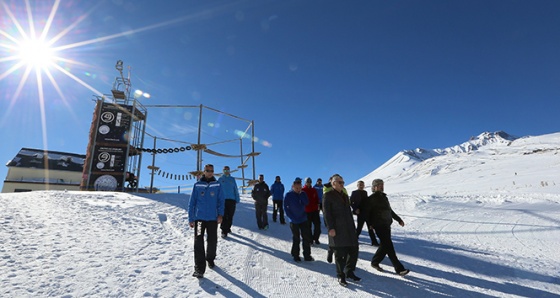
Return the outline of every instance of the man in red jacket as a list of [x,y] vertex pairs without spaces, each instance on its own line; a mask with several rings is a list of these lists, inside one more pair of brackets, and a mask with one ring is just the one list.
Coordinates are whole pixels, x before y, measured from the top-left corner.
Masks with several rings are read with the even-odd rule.
[[319,198],[317,192],[317,190],[313,187],[311,178],[307,177],[305,181],[305,185],[302,190],[307,194],[309,204],[305,207],[305,211],[307,214],[310,229],[312,229],[312,237],[314,244],[320,244],[319,239],[321,232],[321,225],[319,211]]

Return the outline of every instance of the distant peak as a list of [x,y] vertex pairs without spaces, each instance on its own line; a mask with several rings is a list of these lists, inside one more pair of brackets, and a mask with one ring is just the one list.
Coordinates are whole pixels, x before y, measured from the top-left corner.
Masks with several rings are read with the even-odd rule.
[[481,147],[488,145],[488,144],[501,143],[508,145],[518,138],[503,131],[498,131],[496,132],[484,132],[476,137],[472,137],[465,143],[442,149],[428,149],[418,148],[414,150],[407,150],[401,151],[402,154],[418,161],[422,161],[436,156],[460,153],[466,153],[478,150]]
[[511,135],[503,131],[499,131],[495,132],[484,132],[479,135],[476,137],[471,137],[469,141],[490,141],[490,143],[497,141],[506,141],[508,142],[513,141],[517,139],[517,137]]

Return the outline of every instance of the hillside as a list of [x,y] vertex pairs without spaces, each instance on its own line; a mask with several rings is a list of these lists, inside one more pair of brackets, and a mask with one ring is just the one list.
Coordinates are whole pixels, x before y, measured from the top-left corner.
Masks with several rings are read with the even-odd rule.
[[[536,136],[517,138],[503,132],[490,133],[486,132],[462,144],[442,149],[425,149],[405,150],[398,153],[381,166],[359,180],[365,181],[366,185],[370,185],[373,179],[380,178],[386,180],[386,191],[392,193],[403,193],[437,195],[447,195],[477,193],[498,195],[517,193],[549,193],[553,194],[560,193],[560,178],[557,173],[560,165],[560,133]],[[348,186],[349,191],[355,189],[355,182]]]

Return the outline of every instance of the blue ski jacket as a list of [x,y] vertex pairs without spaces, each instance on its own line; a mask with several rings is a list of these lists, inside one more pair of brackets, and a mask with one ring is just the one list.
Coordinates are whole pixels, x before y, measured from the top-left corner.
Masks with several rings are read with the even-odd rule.
[[220,185],[213,176],[209,181],[204,176],[193,186],[193,190],[190,198],[188,214],[189,218],[189,222],[195,222],[196,220],[209,221],[216,221],[218,216],[223,216],[224,213],[225,203],[224,195]]
[[218,180],[222,188],[222,190],[224,194],[224,198],[227,200],[234,200],[238,203],[240,202],[240,198],[237,185],[235,178],[230,175],[222,175]]
[[284,185],[280,182],[276,181],[272,184],[271,188],[272,198],[273,200],[282,201],[284,197],[284,194],[285,190]]
[[284,209],[286,214],[290,221],[295,224],[299,224],[307,221],[307,214],[305,211],[305,207],[308,203],[308,198],[305,192],[301,191],[299,194],[291,190],[285,195],[284,202]]
[[323,187],[325,187],[321,184],[322,185],[315,184],[314,187],[317,191],[318,196],[319,200],[319,204],[322,204],[323,192]]

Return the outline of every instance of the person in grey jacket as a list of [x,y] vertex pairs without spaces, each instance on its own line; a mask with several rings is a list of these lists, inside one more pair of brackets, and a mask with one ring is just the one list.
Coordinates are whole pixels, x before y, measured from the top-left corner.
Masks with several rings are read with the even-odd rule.
[[255,202],[255,207],[256,217],[257,223],[259,230],[267,230],[269,226],[268,223],[267,209],[268,205],[268,199],[271,194],[269,187],[264,180],[264,175],[260,173],[259,177],[259,181],[254,187],[251,194]]
[[356,229],[348,195],[344,191],[344,179],[339,175],[334,175],[331,182],[333,190],[326,192],[323,197],[323,212],[328,231],[329,247],[334,251],[336,268],[339,284],[343,286],[347,286],[346,277],[356,282],[362,279],[354,274],[358,257],[359,248],[358,247],[358,239],[356,233]]
[[392,210],[388,199],[384,192],[384,182],[380,179],[376,179],[372,181],[372,188],[373,194],[369,196],[370,202],[368,205],[367,210],[362,210],[367,214],[366,221],[370,224],[377,234],[380,241],[380,245],[373,257],[370,265],[378,271],[383,271],[379,264],[385,257],[387,255],[392,263],[393,266],[396,273],[403,276],[409,273],[410,271],[404,267],[397,257],[391,237],[391,226],[393,219],[397,221],[401,227],[405,225],[403,220]]

